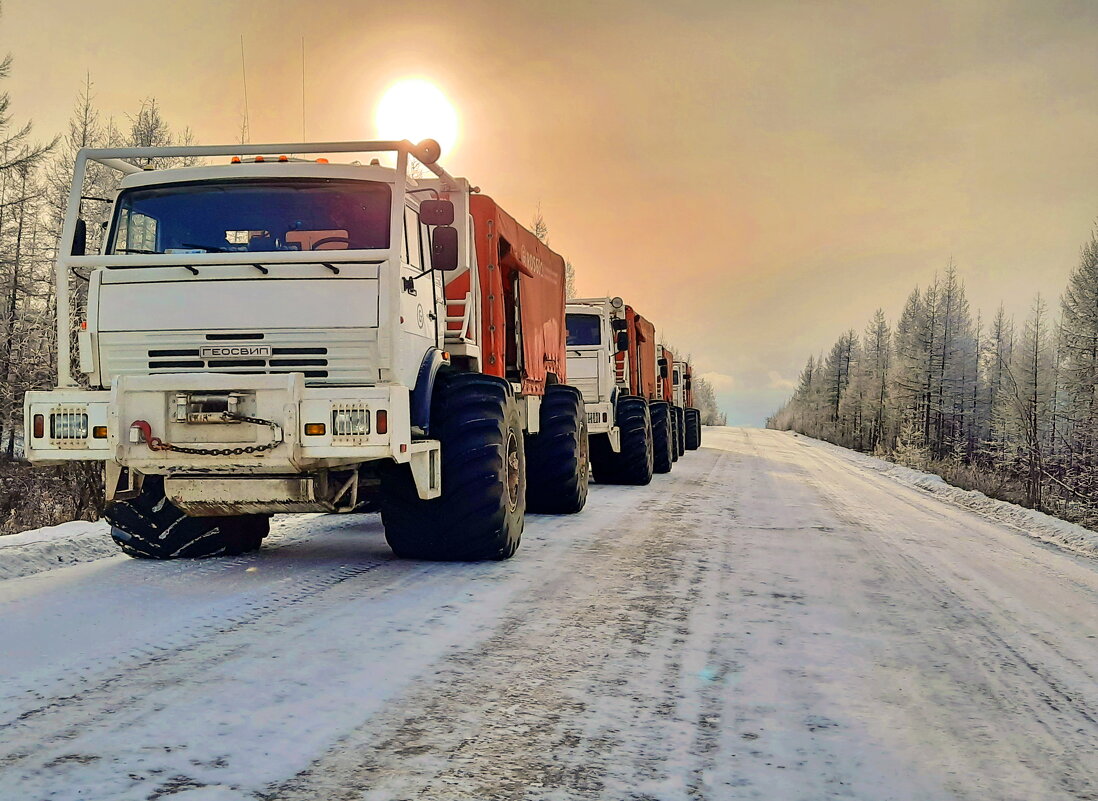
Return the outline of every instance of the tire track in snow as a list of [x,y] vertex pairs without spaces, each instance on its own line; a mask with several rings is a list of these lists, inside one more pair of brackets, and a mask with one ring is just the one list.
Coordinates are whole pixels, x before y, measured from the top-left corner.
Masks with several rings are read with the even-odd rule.
[[[965,798],[973,765],[997,751],[1015,750],[1018,760],[1031,775],[1021,775],[1011,766],[1009,781],[1028,786],[1029,797],[1047,797],[1049,773],[1068,799],[1098,799],[1098,769],[1090,758],[1098,728],[1098,714],[1084,688],[1098,686],[1093,667],[1063,656],[1063,647],[1019,629],[1017,620],[1004,618],[999,599],[982,596],[969,581],[957,582],[945,553],[922,529],[925,520],[946,528],[962,526],[975,532],[993,525],[976,513],[954,508],[937,498],[913,498],[876,475],[810,445],[808,447],[816,473],[811,480],[834,511],[838,507],[856,520],[871,501],[857,487],[888,495],[881,506],[902,505],[911,514],[887,517],[883,526],[877,508],[863,518],[859,527],[875,536],[864,537],[867,553],[887,574],[886,586],[917,588],[914,610],[886,593],[878,595],[877,613],[895,627],[903,627],[921,650],[923,659],[914,659],[911,651],[893,656],[896,675],[909,677],[912,671],[924,671],[923,681],[903,680],[904,686],[933,686],[970,713],[958,720],[947,716],[923,721],[927,729],[949,727],[959,747],[953,758],[970,764],[958,768],[952,789]],[[1002,721],[1004,716],[1038,726],[1040,734],[1029,728],[1024,745],[986,721]],[[1009,546],[1056,559],[1071,558],[1054,548],[1031,540],[1021,540]],[[936,627],[927,637],[920,625],[929,612],[949,620],[949,626]],[[1065,660],[1073,669],[1063,678]],[[906,714],[924,715],[907,706]],[[997,545],[989,539],[984,546],[994,549]]]
[[[684,640],[683,627],[709,579],[710,559],[697,547],[698,517],[692,507],[712,489],[707,477],[720,472],[729,454],[696,452],[695,469],[653,484],[636,508],[593,545],[570,554],[559,579],[527,596],[488,640],[437,665],[433,683],[404,698],[399,711],[368,722],[295,779],[270,788],[261,798],[273,800],[430,798],[437,799],[655,798],[637,787],[659,788],[677,780],[665,763],[676,755],[659,736],[645,736],[649,724],[667,732],[676,745],[687,748],[694,737],[695,719],[682,720],[676,711],[683,694],[678,648]],[[647,665],[655,666],[654,677],[643,674]]]

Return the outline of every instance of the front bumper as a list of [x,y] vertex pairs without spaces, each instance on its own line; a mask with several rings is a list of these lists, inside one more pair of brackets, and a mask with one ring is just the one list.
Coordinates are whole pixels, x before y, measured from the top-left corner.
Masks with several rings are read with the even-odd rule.
[[597,434],[608,433],[614,426],[614,415],[613,404],[609,402],[593,403],[585,403],[588,429],[589,434]]
[[[409,462],[412,449],[408,389],[400,386],[348,387],[305,387],[302,374],[270,375],[175,374],[118,377],[109,391],[58,390],[28,392],[25,399],[25,455],[30,462],[45,464],[84,460],[111,461],[142,474],[262,475],[300,473],[387,458],[403,463]],[[271,421],[277,428],[249,423],[210,423],[180,422],[178,411],[179,398],[190,393],[238,393],[246,416]],[[164,442],[197,450],[229,450],[231,454],[193,453],[151,449],[145,437],[132,428],[136,421],[145,421],[152,436]],[[308,424],[324,424],[324,433],[305,434]],[[254,453],[236,453],[246,448],[272,445]]]

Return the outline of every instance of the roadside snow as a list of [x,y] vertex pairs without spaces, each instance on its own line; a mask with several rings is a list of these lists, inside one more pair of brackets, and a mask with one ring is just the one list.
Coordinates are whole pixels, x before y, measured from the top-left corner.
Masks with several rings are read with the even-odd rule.
[[118,549],[109,536],[109,527],[105,522],[73,521],[57,525],[0,537],[0,580],[22,577],[70,565],[118,555]]
[[949,484],[940,477],[796,433],[795,438],[832,452],[851,462],[856,463],[908,486],[916,488],[941,499],[975,512],[994,521],[1009,525],[1034,538],[1086,556],[1098,557],[1098,532],[1088,529],[1041,512],[1004,501],[991,498],[978,491],[965,490]]

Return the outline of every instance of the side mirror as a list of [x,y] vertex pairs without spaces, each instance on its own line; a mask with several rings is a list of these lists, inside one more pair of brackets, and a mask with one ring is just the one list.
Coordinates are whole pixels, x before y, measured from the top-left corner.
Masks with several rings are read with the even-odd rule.
[[87,226],[85,220],[81,219],[77,219],[73,237],[71,253],[72,256],[81,256],[86,255],[87,245]]
[[627,328],[628,324],[627,320],[619,318],[615,318],[611,320],[611,326],[614,331],[623,331]]
[[430,226],[449,226],[453,224],[455,217],[454,204],[448,200],[425,200],[420,203],[419,213],[421,222]]
[[685,380],[685,389],[690,391],[691,387],[691,382],[689,378]]
[[629,347],[629,339],[627,331],[619,331],[616,337],[616,341],[617,351],[620,352],[628,351]]
[[431,240],[431,266],[433,270],[450,271],[457,269],[458,265],[458,234],[457,229],[451,226],[439,226],[432,231]]
[[661,359],[659,364],[660,376],[661,378],[666,379],[668,376],[668,367],[665,359]]
[[666,367],[668,364],[668,360],[665,358],[660,357],[657,362],[660,367]]

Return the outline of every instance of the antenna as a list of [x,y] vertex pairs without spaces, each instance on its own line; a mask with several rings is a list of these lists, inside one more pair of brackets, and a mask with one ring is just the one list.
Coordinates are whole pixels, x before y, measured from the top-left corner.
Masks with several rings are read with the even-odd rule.
[[301,84],[301,94],[302,124],[302,141],[307,143],[306,130],[306,119],[305,104],[306,100],[305,77],[305,45],[304,38],[302,35],[301,40],[301,67],[302,71]]
[[241,58],[244,108],[243,122],[241,130],[241,144],[247,144],[250,140],[250,129],[246,72],[246,66],[243,33],[240,37]]

